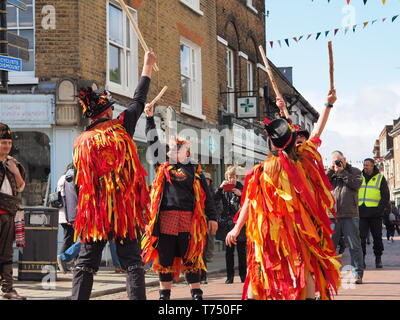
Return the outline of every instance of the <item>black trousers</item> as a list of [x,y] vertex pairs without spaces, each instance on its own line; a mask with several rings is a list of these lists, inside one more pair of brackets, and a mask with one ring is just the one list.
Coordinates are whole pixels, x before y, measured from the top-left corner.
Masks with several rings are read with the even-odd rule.
[[[190,237],[190,233],[179,233],[178,236],[163,234],[161,232],[159,239],[157,250],[159,255],[159,261],[162,266],[166,268],[172,266],[174,261],[175,257],[183,258],[188,250]],[[200,273],[193,273],[189,272],[185,275],[188,283],[191,284],[200,282]],[[173,280],[173,273],[164,274],[160,273],[159,278],[161,282],[169,282]],[[204,251],[198,254],[203,255]]]
[[63,245],[62,246],[60,250],[60,254],[63,253],[74,244],[74,230],[72,226],[68,224],[65,223],[61,224],[61,225],[64,231]]
[[5,293],[13,290],[13,267],[12,263],[13,257],[13,244],[15,237],[15,228],[14,215],[8,214],[0,214],[0,277],[1,291]]
[[375,218],[377,217],[371,218],[360,218],[359,226],[362,249],[364,256],[366,255],[366,242],[368,234],[368,230],[370,230],[373,240],[373,249],[375,256],[379,257],[383,254],[384,248],[382,238],[382,223],[383,219],[381,217]]
[[236,245],[232,245],[231,247],[226,246],[226,252],[225,256],[226,260],[227,278],[233,278],[234,276],[234,255],[235,247],[236,247],[238,255],[239,270],[239,274],[242,280],[246,277],[247,271],[247,264],[246,257],[247,259],[246,241],[238,241]]
[[[96,241],[98,242],[82,243],[79,255],[74,270],[72,288],[72,300],[89,300],[93,285],[93,276],[98,270],[101,262],[102,252],[108,241]],[[140,240],[132,240],[125,238],[122,244],[120,239],[116,240],[117,254],[122,266],[127,272],[127,292],[130,300],[146,300],[144,265],[142,261],[141,255]]]
[[386,232],[387,240],[390,240],[390,237],[394,237],[395,233],[395,225],[390,223],[386,224]]

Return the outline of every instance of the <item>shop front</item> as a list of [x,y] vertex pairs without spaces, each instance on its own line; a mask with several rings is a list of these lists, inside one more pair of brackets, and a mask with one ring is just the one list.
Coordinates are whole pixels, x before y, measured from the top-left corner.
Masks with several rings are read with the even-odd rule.
[[21,162],[26,170],[26,186],[22,196],[22,201],[24,206],[44,206],[49,193],[55,190],[58,178],[65,169],[66,165],[72,160],[72,144],[77,132],[74,128],[64,128],[60,129],[55,126],[55,107],[53,95],[15,95],[4,95],[0,96],[0,121],[8,124],[13,132],[13,147],[12,154],[17,160]]

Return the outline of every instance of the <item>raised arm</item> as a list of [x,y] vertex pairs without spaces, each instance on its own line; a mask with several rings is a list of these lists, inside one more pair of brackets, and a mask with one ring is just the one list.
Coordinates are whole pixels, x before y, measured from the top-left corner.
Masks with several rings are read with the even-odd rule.
[[162,145],[160,141],[157,133],[156,126],[154,118],[154,105],[148,105],[145,107],[146,121],[146,135],[148,148],[147,151],[147,156],[151,164],[157,166],[166,161],[166,148]]
[[326,126],[330,113],[334,103],[336,102],[337,98],[335,89],[329,91],[327,98],[327,102],[324,109],[321,114],[315,127],[310,137],[310,139],[314,138],[318,138],[319,139]]
[[140,117],[143,112],[147,97],[150,85],[152,73],[152,68],[156,61],[155,53],[151,50],[145,53],[144,62],[142,73],[139,83],[136,89],[134,97],[128,106],[126,111],[122,114],[123,124],[129,134],[133,136],[135,131],[136,125]]

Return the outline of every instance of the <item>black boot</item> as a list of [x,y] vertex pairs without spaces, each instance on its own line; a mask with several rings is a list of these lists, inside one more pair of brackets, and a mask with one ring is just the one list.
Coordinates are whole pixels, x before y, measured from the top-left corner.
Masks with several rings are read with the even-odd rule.
[[376,264],[376,268],[379,269],[383,268],[383,265],[381,260],[381,256],[376,256],[375,262]]
[[165,289],[163,290],[159,290],[160,297],[159,300],[170,300],[171,290],[169,289]]
[[128,267],[127,276],[127,291],[129,300],[146,300],[145,279],[145,273],[144,268],[142,264],[139,264],[135,266]]
[[366,269],[365,256],[364,254],[363,256],[363,269],[365,270]]
[[203,291],[200,289],[193,289],[191,290],[192,300],[203,300]]
[[226,281],[225,280],[225,284],[232,284],[234,281],[233,277],[228,277]]

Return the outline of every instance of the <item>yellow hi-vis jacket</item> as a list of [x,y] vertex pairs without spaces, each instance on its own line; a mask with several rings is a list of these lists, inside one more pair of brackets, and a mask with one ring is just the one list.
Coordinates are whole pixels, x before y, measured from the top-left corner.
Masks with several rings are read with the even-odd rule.
[[360,207],[363,203],[367,207],[378,207],[381,197],[380,187],[382,182],[383,176],[382,174],[378,173],[369,180],[368,185],[366,182],[364,175],[362,175],[362,184],[360,189],[359,190],[359,194],[358,198],[359,198],[358,204]]

